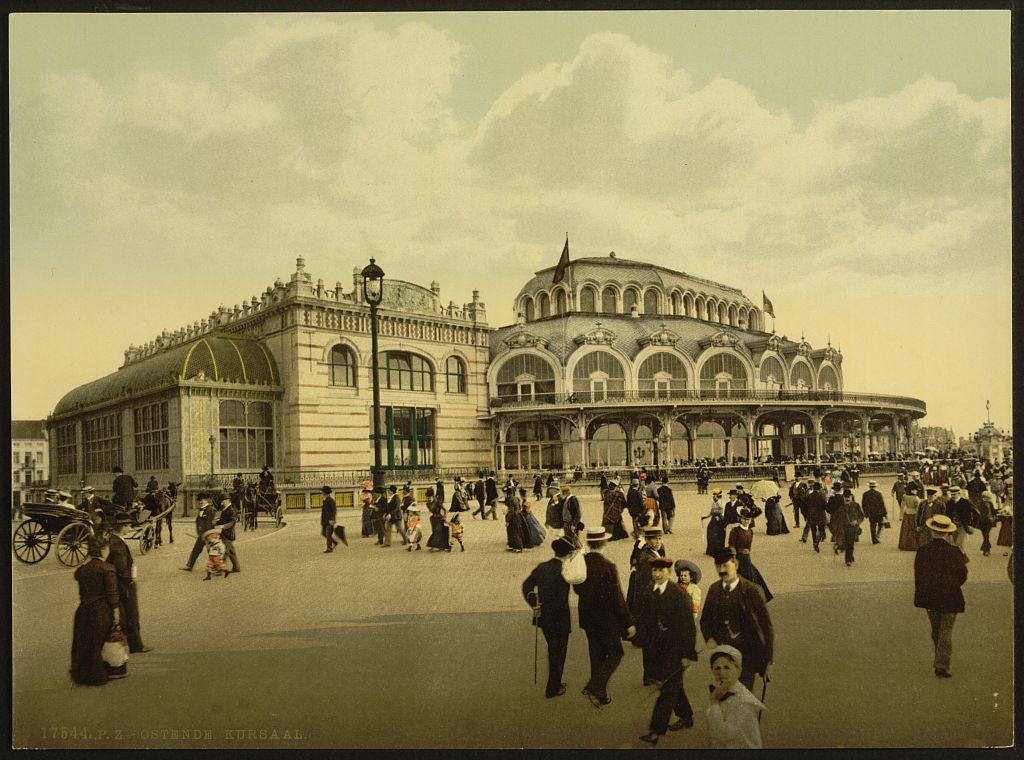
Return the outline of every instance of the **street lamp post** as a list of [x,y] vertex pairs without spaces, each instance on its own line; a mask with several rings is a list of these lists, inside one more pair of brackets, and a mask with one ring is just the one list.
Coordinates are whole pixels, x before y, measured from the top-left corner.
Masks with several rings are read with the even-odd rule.
[[378,355],[378,322],[377,309],[382,300],[384,271],[375,264],[375,259],[371,258],[369,264],[362,271],[364,296],[370,308],[371,336],[371,371],[373,398],[373,434],[374,464],[372,470],[372,483],[375,491],[384,489],[384,473],[381,464],[380,439],[380,397]]
[[210,484],[212,487],[214,480],[214,448],[216,440],[214,436],[211,434],[208,440],[210,445]]

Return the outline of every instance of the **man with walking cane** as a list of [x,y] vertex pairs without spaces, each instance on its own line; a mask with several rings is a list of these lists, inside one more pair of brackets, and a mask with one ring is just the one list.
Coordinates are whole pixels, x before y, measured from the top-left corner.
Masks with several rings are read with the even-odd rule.
[[[521,585],[524,598],[534,611],[532,624],[543,631],[548,649],[548,677],[545,692],[547,698],[558,697],[566,693],[566,684],[561,681],[566,659],[568,640],[571,631],[568,598],[569,585],[562,576],[562,558],[569,556],[576,549],[571,542],[561,537],[550,544],[556,557],[538,565]],[[537,676],[537,632],[535,628],[534,684]]]
[[[685,693],[683,678],[684,669],[698,661],[695,648],[696,632],[690,599],[677,585],[669,581],[673,560],[661,557],[647,559],[651,571],[653,589],[644,592],[648,598],[637,618],[639,644],[647,655],[649,674],[660,691],[653,709],[648,732],[639,738],[654,746],[667,731],[693,727],[693,711]],[[678,717],[677,722],[669,723],[673,710]]]

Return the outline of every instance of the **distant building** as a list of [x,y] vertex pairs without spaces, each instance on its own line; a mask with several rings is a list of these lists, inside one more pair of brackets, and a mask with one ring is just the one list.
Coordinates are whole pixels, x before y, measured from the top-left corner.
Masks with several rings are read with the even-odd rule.
[[17,508],[30,498],[31,491],[48,487],[49,459],[48,434],[44,420],[14,420],[11,424],[12,466],[12,507]]
[[913,426],[912,433],[915,450],[919,451],[928,448],[933,448],[941,452],[958,446],[958,442],[952,430],[935,426]]
[[978,456],[993,462],[1001,462],[1012,455],[1012,437],[1004,431],[995,427],[993,423],[987,421],[971,438]]

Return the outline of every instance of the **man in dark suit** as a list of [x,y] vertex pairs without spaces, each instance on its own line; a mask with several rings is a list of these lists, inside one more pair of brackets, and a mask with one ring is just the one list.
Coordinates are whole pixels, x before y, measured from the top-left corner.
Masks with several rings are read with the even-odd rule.
[[555,558],[539,564],[522,584],[523,597],[534,610],[533,625],[541,627],[548,647],[548,677],[545,692],[547,699],[565,694],[566,686],[562,679],[571,627],[568,600],[569,585],[562,576],[562,558],[572,553],[574,546],[562,537],[552,542]]
[[131,653],[141,653],[151,651],[152,647],[147,647],[143,644],[140,632],[139,611],[136,585],[134,580],[133,557],[123,537],[133,523],[129,514],[123,513],[116,516],[113,521],[113,530],[110,540],[110,553],[107,561],[116,569],[121,606],[124,610],[124,629]]
[[626,605],[615,565],[600,554],[609,538],[603,527],[586,529],[586,539],[589,550],[584,556],[587,568],[587,579],[573,588],[579,597],[579,624],[587,635],[591,669],[590,679],[582,692],[598,709],[612,701],[607,695],[607,684],[623,657],[621,638],[632,638],[636,632],[634,621]]
[[749,689],[753,688],[754,676],[759,673],[766,682],[770,677],[770,666],[773,658],[774,632],[761,588],[738,575],[738,563],[731,549],[727,548],[714,553],[713,557],[720,580],[709,586],[700,620],[700,627],[709,650],[721,644],[731,645],[742,653],[742,670],[740,681]]
[[728,532],[729,524],[738,524],[739,520],[738,515],[738,509],[739,503],[738,492],[735,488],[728,491],[728,499],[724,507],[723,514],[723,528]]
[[568,537],[573,537],[577,536],[579,530],[578,526],[582,524],[582,509],[576,496],[571,493],[572,486],[570,482],[566,482],[561,485],[561,499],[563,530],[564,535]]
[[115,475],[112,485],[113,494],[112,499],[115,504],[127,510],[131,509],[134,503],[135,495],[135,489],[139,486],[131,475],[126,474],[120,466],[113,466],[113,472]]
[[657,497],[662,517],[664,534],[672,534],[672,525],[676,509],[676,505],[673,492],[668,484],[669,479],[667,474],[662,476],[661,483],[657,490]]
[[822,490],[822,484],[816,481],[812,484],[810,493],[805,500],[806,517],[805,530],[805,535],[808,528],[810,529],[814,550],[820,552],[819,544],[825,538],[825,527],[827,520],[826,500]]
[[626,496],[626,508],[632,520],[632,530],[631,535],[635,538],[639,537],[642,530],[641,519],[644,515],[644,494],[639,477],[632,477]]
[[934,647],[933,669],[936,677],[947,678],[953,676],[949,670],[952,651],[952,630],[958,613],[965,612],[965,603],[961,587],[966,581],[968,573],[964,554],[959,548],[949,543],[950,536],[958,531],[955,524],[947,515],[935,515],[927,519],[925,525],[930,530],[932,539],[920,547],[915,558],[915,589],[914,606],[926,609],[931,626],[931,634]]
[[[657,557],[647,561],[651,569],[652,583],[649,602],[645,604],[642,615],[637,617],[638,637],[649,662],[650,674],[659,687],[659,695],[653,709],[648,732],[639,739],[654,745],[668,731],[693,727],[693,711],[683,687],[683,669],[697,662],[696,645],[696,628],[693,619],[690,597],[669,579],[672,559]],[[674,710],[679,719],[670,725],[669,719]]]
[[883,495],[877,489],[877,481],[871,480],[868,484],[868,490],[862,495],[862,509],[869,521],[872,544],[879,544],[882,525],[887,516]]
[[191,572],[197,559],[204,548],[205,543],[202,537],[205,532],[213,528],[215,523],[215,510],[211,502],[210,496],[205,491],[197,494],[198,509],[195,520],[196,539],[185,567],[180,569]]
[[224,558],[230,560],[231,564],[230,572],[235,573],[240,572],[240,566],[234,544],[236,538],[235,527],[237,520],[237,512],[234,506],[232,497],[224,497],[221,502],[222,510],[215,524],[221,531],[221,540],[225,547]]
[[334,551],[335,542],[333,538],[333,532],[336,521],[336,514],[337,512],[336,503],[332,496],[332,490],[330,486],[324,484],[322,491],[324,495],[321,510],[321,532],[326,540],[326,548],[324,553],[330,553]]
[[486,501],[486,487],[482,476],[477,478],[477,480],[473,487],[473,495],[478,504],[478,509],[473,511],[472,515],[475,517],[478,514],[483,515]]
[[499,496],[496,481],[496,474],[492,470],[488,475],[485,484],[485,507],[481,511],[481,519],[485,520],[489,512],[493,520],[497,520],[496,513],[496,509]]

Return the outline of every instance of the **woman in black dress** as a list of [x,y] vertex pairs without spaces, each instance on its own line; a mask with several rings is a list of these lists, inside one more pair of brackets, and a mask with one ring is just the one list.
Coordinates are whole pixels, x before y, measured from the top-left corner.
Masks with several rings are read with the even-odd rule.
[[752,529],[752,521],[761,514],[761,510],[756,507],[742,507],[738,512],[740,523],[730,531],[727,545],[735,551],[738,565],[738,574],[762,588],[766,602],[770,601],[773,597],[763,577],[751,560],[751,552],[753,536]]
[[771,535],[788,534],[789,530],[785,520],[784,514],[780,505],[781,497],[776,495],[766,500],[765,507],[766,520],[767,524],[766,534]]
[[445,522],[446,511],[442,503],[435,498],[433,488],[428,488],[425,493],[430,516],[431,533],[426,545],[431,552],[439,550],[450,551],[451,547],[449,535],[449,529]]
[[724,508],[721,502],[722,490],[715,487],[712,491],[713,499],[708,516],[709,522],[706,531],[706,554],[710,556],[724,548],[726,539],[726,528],[723,516]]
[[80,600],[74,619],[70,675],[75,683],[86,685],[102,685],[112,678],[120,678],[127,675],[127,665],[112,668],[103,661],[101,651],[113,625],[120,624],[121,614],[116,569],[106,561],[109,554],[109,543],[106,537],[91,539],[88,547],[90,560],[76,569],[74,576],[78,584]]

